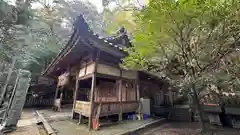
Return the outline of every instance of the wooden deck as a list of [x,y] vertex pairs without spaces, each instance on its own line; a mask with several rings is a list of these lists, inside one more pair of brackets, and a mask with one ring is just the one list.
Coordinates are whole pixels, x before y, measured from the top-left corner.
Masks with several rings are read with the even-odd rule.
[[[99,104],[101,104],[102,107],[101,108],[100,117],[110,115],[119,114],[120,110],[120,102],[118,101],[112,102],[95,102],[95,111]],[[76,101],[76,103],[74,111],[83,115],[84,116],[89,117],[90,109],[90,102],[80,101]],[[135,112],[138,108],[138,102],[136,101],[123,101],[125,102],[121,102],[122,106],[123,113],[131,112]]]
[[75,108],[75,110],[73,110],[77,113],[80,113],[85,116],[88,117],[89,117],[90,109],[90,102],[80,101],[76,101]]

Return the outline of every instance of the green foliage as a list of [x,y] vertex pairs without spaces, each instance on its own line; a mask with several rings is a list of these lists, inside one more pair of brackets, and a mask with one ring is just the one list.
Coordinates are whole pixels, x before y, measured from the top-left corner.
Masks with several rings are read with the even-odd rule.
[[55,1],[55,4],[51,5],[45,5],[45,3],[41,3],[43,8],[32,9],[30,5],[40,1],[36,0],[32,1],[28,1],[17,0],[14,6],[6,2],[1,1],[0,6],[0,35],[1,33],[0,42],[0,58],[1,62],[11,63],[13,58],[17,58],[18,61],[15,68],[25,68],[35,73],[39,74],[52,60],[56,55],[62,48],[66,43],[71,33],[72,26],[75,19],[78,15],[83,14],[94,31],[98,33],[104,34],[103,28],[104,26],[101,20],[102,16],[98,13],[95,7],[91,4],[89,2],[75,1],[66,2],[62,0],[60,1]]
[[81,1],[77,0],[69,1],[59,0],[54,8],[56,10],[57,10],[59,15],[63,18],[64,18],[67,23],[71,26],[75,20],[75,18],[81,14],[85,16],[84,17],[91,28],[93,30],[100,35],[106,36],[106,32],[105,31],[106,25],[103,20],[103,15],[99,13],[94,5],[87,1]]
[[28,7],[30,3],[30,1],[26,1],[22,2],[16,1],[16,6],[9,5],[9,4],[3,1],[2,0],[0,4],[1,6],[0,11],[1,19],[0,24],[1,28],[0,30],[1,36],[0,41],[0,47],[1,55],[0,57],[1,61],[6,61],[10,62],[12,58],[12,57],[19,56],[18,60],[19,59],[20,59],[26,55],[25,50],[27,47],[26,43],[29,41],[27,37],[29,36],[28,26],[30,16],[31,18],[30,10]]
[[[218,82],[211,77],[224,72],[221,68],[222,64],[220,61],[224,59],[231,54],[236,54],[227,60],[230,61],[240,56],[237,53],[239,38],[240,26],[239,9],[240,5],[238,0],[231,0],[221,1],[217,0],[205,1],[199,1],[195,0],[191,1],[182,0],[174,1],[164,0],[160,1],[156,0],[150,0],[149,4],[137,17],[137,27],[134,36],[134,46],[128,50],[130,54],[124,61],[126,66],[130,68],[138,68],[148,70],[150,65],[154,65],[155,69],[150,69],[154,72],[158,72],[162,71],[163,74],[173,80],[175,84],[182,87],[193,83],[201,84],[212,83],[213,81]],[[231,65],[236,69],[237,65]],[[224,74],[229,77],[231,74]],[[231,75],[235,75],[232,72]]]
[[[123,26],[127,29],[129,33],[132,33],[134,30],[136,25],[135,22],[135,14],[139,12],[143,7],[139,1],[137,0],[103,0],[103,4],[104,8],[103,12],[104,20],[107,25],[108,31],[108,33],[115,33],[119,28]],[[115,5],[115,7],[111,7],[111,5]]]
[[108,30],[107,32],[111,34],[116,33],[117,30],[119,30],[119,28],[123,26],[125,28],[129,31],[127,32],[133,32],[134,28],[135,28],[135,24],[133,14],[132,16],[133,12],[134,11],[124,11],[117,9],[112,10],[106,9],[105,8],[103,12],[104,18],[104,20],[107,25],[107,30]]
[[[134,46],[128,50],[130,55],[124,60],[126,66],[130,68],[137,68],[165,75],[170,80],[172,85],[176,86],[181,90],[191,90],[194,103],[198,112],[202,130],[206,130],[203,120],[203,111],[200,104],[202,103],[201,98],[209,87],[209,85],[214,84],[226,90],[232,89],[234,85],[230,84],[227,88],[222,86],[227,81],[239,80],[238,79],[234,71],[239,69],[235,63],[230,65],[225,63],[236,61],[239,58],[240,38],[240,18],[239,14],[240,2],[239,0],[180,0],[150,0],[149,5],[143,9],[137,18],[137,27],[134,35],[135,37]],[[225,68],[220,68],[225,65]]]

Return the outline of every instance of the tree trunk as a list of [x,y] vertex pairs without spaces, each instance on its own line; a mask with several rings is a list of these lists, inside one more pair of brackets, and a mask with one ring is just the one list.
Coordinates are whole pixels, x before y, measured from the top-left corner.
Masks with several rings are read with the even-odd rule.
[[193,97],[194,103],[195,104],[197,113],[199,117],[199,121],[201,126],[202,131],[205,132],[206,131],[206,127],[204,121],[203,110],[201,106],[198,94],[195,83],[193,83],[192,86]]
[[202,132],[206,132],[206,130],[207,130],[204,122],[203,109],[202,109],[198,94],[199,93],[196,87],[196,82],[197,78],[196,75],[196,71],[194,67],[193,66],[191,67],[192,73],[192,80],[193,78],[192,85],[193,99],[194,105],[195,103],[197,113],[199,117],[199,121],[201,126]]

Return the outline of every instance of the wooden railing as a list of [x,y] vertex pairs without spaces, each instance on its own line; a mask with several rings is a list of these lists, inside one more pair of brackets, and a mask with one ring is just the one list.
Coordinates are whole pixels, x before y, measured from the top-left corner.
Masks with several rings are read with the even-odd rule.
[[128,103],[125,104],[124,102],[123,107],[123,113],[136,111],[137,110],[139,106],[139,102],[135,101],[135,102],[130,103],[132,102]]
[[136,101],[125,101],[121,103],[120,102],[96,102],[95,105],[95,109],[93,110],[97,110],[96,109],[100,103],[102,107],[101,106],[101,111],[100,116],[104,116],[109,115],[119,114],[121,109],[121,105],[122,103],[122,111],[123,113],[132,112],[136,111],[138,108],[139,103]]
[[[121,103],[119,102],[95,102],[94,108],[93,111],[95,112],[100,104],[101,104],[101,109],[100,116],[105,116],[110,115],[119,114],[121,109]],[[90,102],[82,101],[76,101],[75,108],[75,112],[78,113],[79,113],[87,117],[89,117],[90,109]],[[138,109],[139,105],[138,101],[125,101],[123,102],[122,103],[122,111],[123,113],[132,112],[136,111]]]
[[87,78],[93,74],[95,70],[95,65],[97,69],[97,73],[100,75],[105,75],[115,77],[120,77],[129,79],[133,80],[137,79],[137,72],[132,70],[125,70],[113,65],[109,63],[103,62],[98,62],[97,66],[95,62],[90,62],[80,68],[78,75],[78,77],[82,79],[87,77]]
[[76,101],[75,108],[75,112],[80,113],[85,116],[88,117],[89,117],[90,109],[90,102],[82,101]]

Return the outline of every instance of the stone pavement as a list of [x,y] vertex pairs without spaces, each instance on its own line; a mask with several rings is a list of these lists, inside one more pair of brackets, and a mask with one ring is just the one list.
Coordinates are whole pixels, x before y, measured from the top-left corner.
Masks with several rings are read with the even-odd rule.
[[[164,119],[156,119],[138,120],[132,121],[134,120],[127,120],[120,123],[116,123],[108,126],[105,126],[101,127],[99,131],[89,131],[87,126],[86,124],[78,125],[77,126],[77,121],[75,121],[71,120],[71,109],[67,110],[65,110],[62,112],[55,112],[50,109],[44,109],[40,110],[37,110],[44,116],[51,126],[57,133],[59,135],[120,135],[127,134],[130,132],[134,132],[134,131],[139,129],[144,128],[151,124],[156,123],[163,120]],[[21,119],[18,123],[18,127],[16,131],[8,134],[9,135],[43,135],[39,133],[42,131],[40,130],[36,124],[37,122],[35,111],[37,111],[34,109],[25,109],[22,114]]]
[[21,118],[18,122],[17,126],[17,130],[13,132],[6,134],[9,135],[40,135],[37,125],[36,126],[37,120],[35,116],[35,110],[33,109],[24,109],[22,113]]
[[72,111],[72,109],[70,108],[68,109],[64,108],[63,110],[62,108],[62,112],[56,112],[50,109],[46,109],[38,110],[39,114],[40,112],[48,122],[56,121],[67,120],[71,119]]
[[129,132],[133,132],[142,128],[149,127],[147,126],[152,125],[158,122],[164,121],[165,123],[165,119],[157,119],[137,120],[130,120],[124,121],[120,123],[116,123],[111,125],[101,127],[99,131],[89,131],[87,125],[85,124],[77,125],[77,121],[71,120],[71,116],[72,110],[71,108],[66,108],[61,111],[63,112],[55,112],[50,109],[46,109],[38,110],[39,114],[40,112],[48,122],[53,129],[55,130],[58,135],[119,135],[128,134]]
[[132,132],[135,130],[139,130],[137,129],[143,128],[150,124],[158,122],[163,119],[156,120],[152,119],[148,119],[146,120],[127,120],[120,123],[117,123],[113,125],[109,125],[104,127],[101,127],[99,131],[88,131],[88,129],[87,125],[83,124],[79,125],[75,124],[78,123],[71,120],[68,120],[52,122],[49,124],[57,131],[58,135],[118,135],[129,134],[127,133]]
[[28,126],[18,127],[16,131],[6,134],[8,135],[40,135],[38,128],[36,125],[32,125]]
[[[182,122],[170,122],[166,123],[153,129],[139,135],[200,135],[200,130],[199,123],[195,122],[194,123]],[[213,135],[240,135],[240,130],[235,129],[231,128],[224,128],[220,126],[213,126],[209,125],[206,127],[209,127],[213,133]]]

